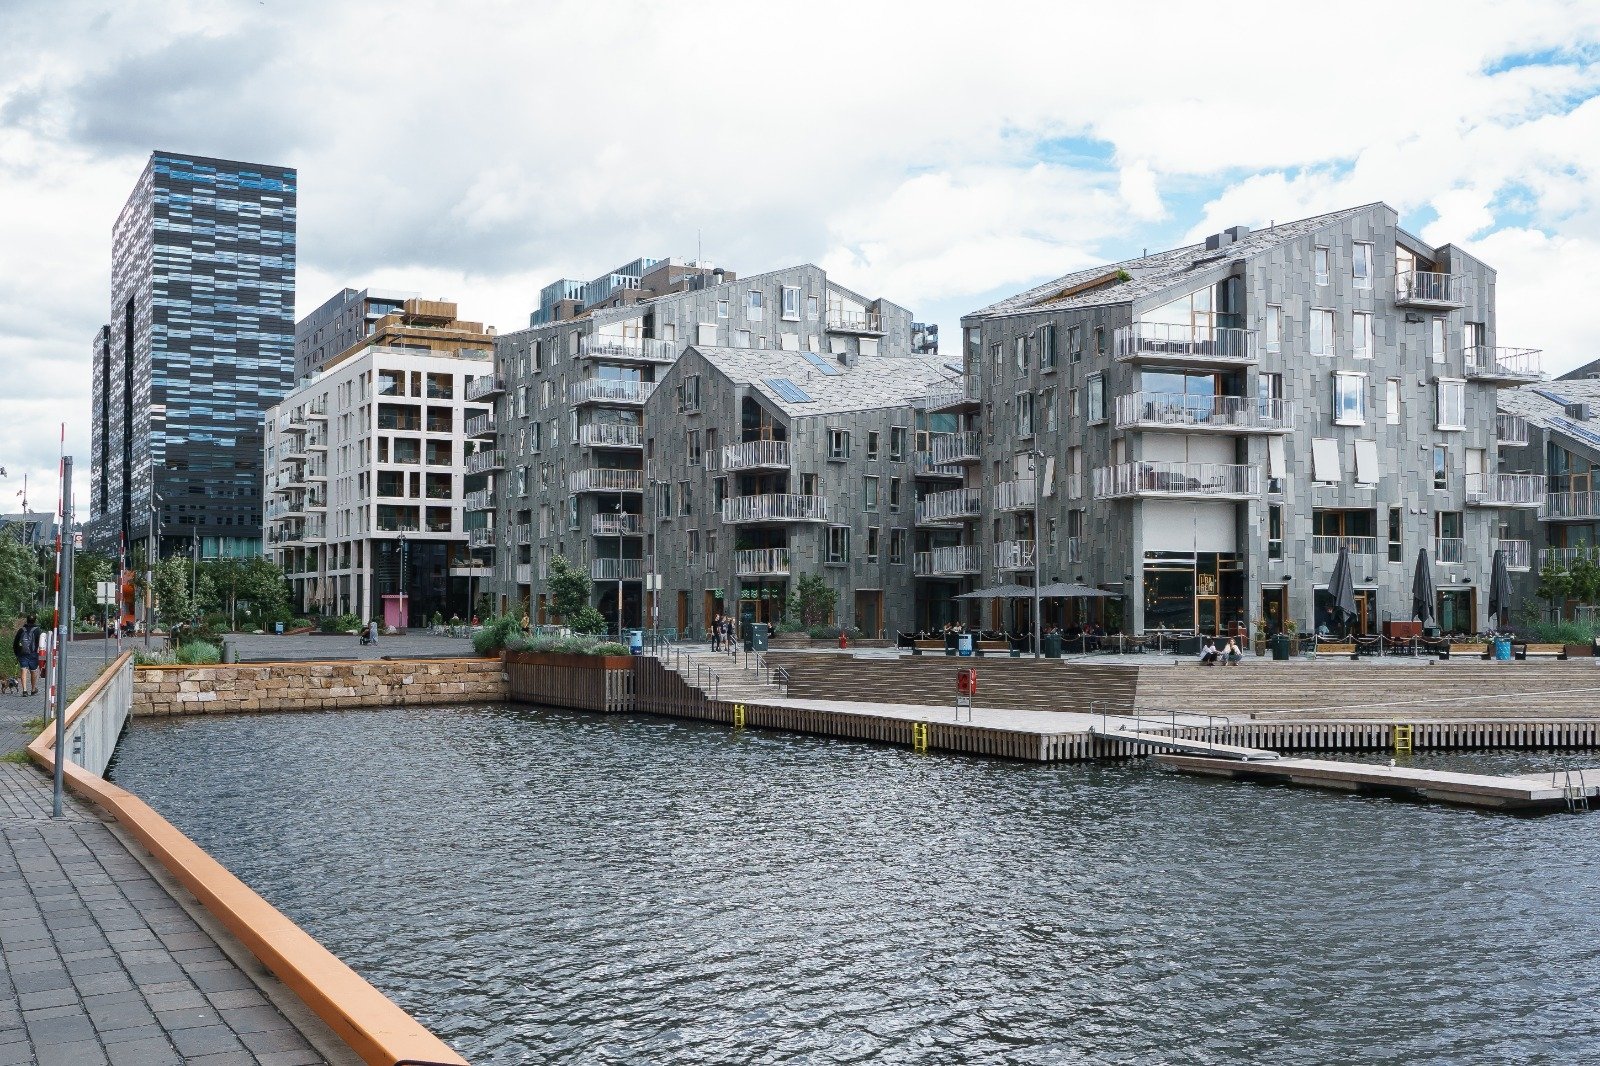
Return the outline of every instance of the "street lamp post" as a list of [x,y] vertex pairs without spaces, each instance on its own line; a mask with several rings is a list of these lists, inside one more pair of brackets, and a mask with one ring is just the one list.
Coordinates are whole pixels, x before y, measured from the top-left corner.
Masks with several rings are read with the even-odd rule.
[[1042,495],[1042,462],[1045,453],[1036,449],[1029,454],[1034,480],[1032,513],[1033,519],[1033,592],[1032,596],[1033,610],[1033,647],[1035,660],[1042,658],[1041,611],[1040,582],[1041,578],[1041,548],[1040,499]]
[[617,503],[618,535],[616,613],[618,641],[622,641],[623,631],[623,569],[622,565],[624,549],[624,530],[625,518],[623,493],[619,491]]
[[400,618],[402,631],[407,628],[409,609],[409,603],[407,577],[407,540],[403,532],[397,538],[400,556],[399,567],[400,571],[399,594]]

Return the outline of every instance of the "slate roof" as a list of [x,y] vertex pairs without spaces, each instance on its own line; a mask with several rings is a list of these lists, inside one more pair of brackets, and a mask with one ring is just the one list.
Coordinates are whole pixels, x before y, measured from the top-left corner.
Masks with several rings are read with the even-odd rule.
[[1566,412],[1566,405],[1577,403],[1588,404],[1600,414],[1600,379],[1563,380],[1497,391],[1497,406],[1500,411],[1521,417],[1560,439],[1562,444],[1596,462],[1600,462],[1600,419],[1582,421],[1569,417]]
[[[751,387],[776,409],[795,417],[821,415],[908,405],[942,382],[959,389],[961,381],[939,357],[909,354],[861,356],[852,367],[842,364],[826,352],[815,356],[840,373],[827,376],[801,352],[692,345],[688,346],[734,383]],[[786,379],[812,398],[812,402],[797,402],[782,395],[768,381]]]
[[[1068,309],[1129,303],[1181,283],[1188,274],[1236,259],[1255,255],[1373,209],[1386,206],[1381,203],[1372,203],[1282,224],[1249,233],[1241,239],[1216,250],[1208,250],[1203,242],[1123,261],[1086,268],[1029,289],[963,317],[968,319],[1001,317],[1050,309]],[[1051,299],[1058,293],[1122,270],[1131,275],[1129,280],[1099,287],[1062,299]]]

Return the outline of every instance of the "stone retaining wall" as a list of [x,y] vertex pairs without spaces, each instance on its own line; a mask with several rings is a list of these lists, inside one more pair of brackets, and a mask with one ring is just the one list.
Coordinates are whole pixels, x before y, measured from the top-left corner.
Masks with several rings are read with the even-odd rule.
[[495,702],[508,699],[506,675],[499,659],[337,661],[260,663],[196,667],[168,666],[136,668],[134,680],[133,715],[155,715],[333,710],[367,707]]

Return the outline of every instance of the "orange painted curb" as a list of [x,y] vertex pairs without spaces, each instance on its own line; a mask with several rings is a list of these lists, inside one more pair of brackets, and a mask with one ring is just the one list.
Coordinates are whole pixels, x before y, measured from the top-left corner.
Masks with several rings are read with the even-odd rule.
[[[135,795],[93,775],[68,761],[63,772],[69,789],[96,804],[129,832],[264,964],[370,1066],[394,1066],[403,1062],[424,1066],[467,1066],[467,1061],[252,890]],[[65,720],[69,728],[131,654],[124,653],[68,709]],[[54,726],[52,722],[26,749],[35,764],[54,773]]]

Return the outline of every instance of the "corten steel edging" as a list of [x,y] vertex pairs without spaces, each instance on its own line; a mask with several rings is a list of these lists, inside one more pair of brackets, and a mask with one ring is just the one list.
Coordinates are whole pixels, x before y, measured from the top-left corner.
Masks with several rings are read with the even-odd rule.
[[188,670],[209,669],[268,668],[278,666],[328,666],[381,664],[479,662],[487,663],[499,661],[496,656],[475,656],[466,656],[423,658],[345,659],[307,660],[251,660],[232,663],[188,664],[168,663],[135,665],[135,670]]
[[[442,1066],[467,1066],[466,1060],[252,890],[135,795],[85,771],[68,760],[63,770],[68,787],[106,811],[139,842],[369,1066],[395,1066],[405,1062]],[[54,731],[53,724],[28,746],[28,754],[35,764],[54,772]],[[106,684],[114,670],[107,670],[68,709],[65,721],[69,728]],[[131,654],[125,652],[112,666],[117,668]]]

